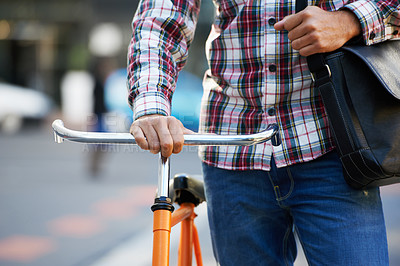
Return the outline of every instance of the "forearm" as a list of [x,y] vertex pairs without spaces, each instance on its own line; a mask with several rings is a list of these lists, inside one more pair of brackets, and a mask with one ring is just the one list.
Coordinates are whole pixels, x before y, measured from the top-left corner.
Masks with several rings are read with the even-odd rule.
[[167,115],[170,113],[170,102],[175,86],[178,73],[184,65],[187,57],[189,47],[193,37],[199,9],[199,0],[183,1],[163,1],[154,0],[150,1],[141,1],[139,8],[133,20],[133,34],[128,53],[128,69],[129,101],[134,111],[135,117],[147,114],[152,114],[157,113]]

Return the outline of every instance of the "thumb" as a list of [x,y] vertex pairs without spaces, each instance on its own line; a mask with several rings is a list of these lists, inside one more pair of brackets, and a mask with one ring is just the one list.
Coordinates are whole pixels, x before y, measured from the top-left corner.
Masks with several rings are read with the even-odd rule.
[[280,30],[285,30],[284,26],[285,26],[286,17],[281,20],[275,23],[274,26],[275,30],[282,31]]
[[185,128],[183,128],[183,134],[186,134],[184,135],[189,134],[195,134],[197,133],[189,129]]

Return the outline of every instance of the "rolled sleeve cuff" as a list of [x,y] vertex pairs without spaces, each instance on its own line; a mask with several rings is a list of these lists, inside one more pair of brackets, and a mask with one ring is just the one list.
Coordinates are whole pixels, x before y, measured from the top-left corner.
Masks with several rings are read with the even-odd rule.
[[148,92],[143,92],[136,96],[134,101],[133,110],[133,119],[135,120],[140,117],[146,115],[154,114],[158,114],[168,116],[170,115],[170,103],[163,93],[158,91],[146,91]]
[[346,4],[345,8],[349,9],[357,16],[361,24],[363,32],[363,39],[365,44],[369,45],[380,42],[385,40],[385,27],[383,22],[383,18],[381,17],[380,10],[372,1],[360,0],[347,5]]

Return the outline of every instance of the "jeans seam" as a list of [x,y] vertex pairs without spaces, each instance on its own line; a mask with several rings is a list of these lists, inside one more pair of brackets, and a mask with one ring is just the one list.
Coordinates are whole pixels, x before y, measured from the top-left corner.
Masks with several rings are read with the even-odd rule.
[[276,199],[280,198],[279,197],[278,193],[280,192],[276,190],[276,187],[280,188],[278,187],[280,186],[275,186],[275,185],[271,177],[270,172],[267,172],[268,177],[272,185]]
[[281,201],[285,200],[290,197],[294,189],[294,180],[293,178],[290,170],[288,166],[286,169],[286,170],[290,179],[291,184],[290,187],[289,191],[284,197],[280,197],[277,199]]
[[287,240],[289,236],[289,228],[288,228],[285,234],[283,244],[283,251],[284,255],[285,265],[288,266],[289,264],[287,260]]
[[[292,264],[288,262],[288,253],[287,255],[288,247],[288,239],[292,230],[294,223],[294,221],[291,222],[293,223],[289,226],[287,228],[286,232],[284,236],[283,247],[284,258],[285,264],[287,266],[292,265]],[[289,215],[292,217],[291,213],[289,209]]]

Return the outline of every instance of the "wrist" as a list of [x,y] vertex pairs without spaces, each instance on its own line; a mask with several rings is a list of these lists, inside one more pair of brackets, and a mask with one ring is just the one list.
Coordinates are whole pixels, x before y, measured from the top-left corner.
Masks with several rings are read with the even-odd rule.
[[134,120],[138,120],[147,118],[156,117],[164,117],[167,115],[161,114],[146,114],[135,118]]
[[343,9],[339,11],[336,12],[340,13],[340,18],[339,18],[343,25],[343,29],[346,34],[344,35],[347,36],[347,41],[348,41],[362,34],[362,29],[361,24],[357,16],[351,11],[347,9]]

